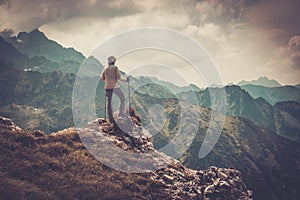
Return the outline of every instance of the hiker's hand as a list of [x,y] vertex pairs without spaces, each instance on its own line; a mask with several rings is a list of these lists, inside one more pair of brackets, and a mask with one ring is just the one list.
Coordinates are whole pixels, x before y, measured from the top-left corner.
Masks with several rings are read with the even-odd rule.
[[126,79],[127,82],[131,82],[130,81],[129,75]]

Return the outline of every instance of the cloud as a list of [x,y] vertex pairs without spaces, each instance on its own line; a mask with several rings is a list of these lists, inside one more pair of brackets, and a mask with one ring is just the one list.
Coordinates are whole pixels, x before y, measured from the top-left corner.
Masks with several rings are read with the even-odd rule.
[[272,34],[273,39],[280,43],[285,45],[289,38],[295,34],[300,32],[300,28],[299,24],[300,14],[299,10],[300,6],[300,0],[271,0],[273,1],[265,0],[259,0],[254,3],[247,7],[246,6],[245,14],[246,18],[253,24],[263,29],[270,31],[270,34]]
[[285,83],[299,83],[300,73],[300,61],[299,38],[300,29],[299,22],[300,14],[299,10],[300,4],[300,0],[256,0],[251,2],[245,7],[244,16],[248,23],[265,33],[266,41],[271,41],[274,48],[269,48],[269,54],[267,62],[262,66],[262,70],[268,75],[278,79]]
[[295,50],[299,51],[300,49],[300,35],[296,35],[298,36],[293,36],[289,41],[288,45],[290,50]]
[[300,68],[300,35],[295,36],[291,37],[288,43],[288,45],[291,57],[293,61],[296,66],[296,67]]
[[235,20],[239,20],[242,16],[243,8],[245,4],[243,0],[212,0],[208,1],[200,1],[196,3],[195,8],[198,13],[198,17],[199,15],[201,21],[218,23],[221,24],[225,24],[231,21]]
[[7,0],[0,0],[0,5],[6,4],[7,2]]
[[116,0],[62,0],[54,0],[50,1],[46,0],[33,0],[29,1],[23,0],[5,0],[0,2],[0,17],[1,21],[0,29],[12,29],[16,31],[27,30],[31,30],[39,27],[43,25],[48,23],[59,22],[70,19],[75,18],[83,18],[88,17],[105,18],[107,19],[120,16],[125,16],[137,13],[141,11],[137,5],[134,1]]
[[300,15],[298,11],[300,1],[296,0],[175,0],[151,0],[147,1],[131,0],[127,1],[123,0],[70,0],[58,1],[34,0],[30,1],[20,0],[0,0],[0,29],[12,29],[16,31],[30,30],[39,27],[50,38],[57,41],[67,47],[74,47],[87,55],[96,48],[99,43],[112,36],[121,32],[139,27],[152,26],[173,29],[183,33],[203,45],[219,68],[225,82],[237,82],[242,79],[256,79],[263,74],[277,79],[283,83],[288,83],[292,79],[295,83],[299,75],[300,69],[294,66],[299,62],[298,51],[292,48],[293,44],[298,41],[297,37],[292,40],[293,36],[299,35],[300,29],[298,22]]

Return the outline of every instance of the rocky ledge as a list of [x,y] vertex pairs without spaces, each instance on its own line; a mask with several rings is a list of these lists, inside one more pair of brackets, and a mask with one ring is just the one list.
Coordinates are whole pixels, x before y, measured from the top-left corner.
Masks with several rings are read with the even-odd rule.
[[21,131],[22,129],[12,121],[10,119],[3,117],[0,116],[0,130],[1,128],[4,129],[8,129],[12,131]]
[[151,134],[140,125],[133,123],[133,120],[127,117],[120,118],[116,117],[116,123],[113,124],[104,119],[99,119],[90,123],[86,128],[92,129],[94,133],[101,134],[111,141],[118,147],[126,151],[141,152],[147,153],[151,151],[152,158],[152,162],[158,162],[157,166],[162,166],[161,168],[150,173],[150,178],[153,180],[162,184],[164,188],[170,195],[174,199],[203,199],[207,200],[212,199],[244,199],[242,200],[252,199],[252,191],[248,190],[242,178],[240,171],[230,168],[220,168],[213,166],[206,170],[202,170],[198,171],[184,167],[179,161],[157,151],[153,147],[153,140]]
[[[27,199],[31,198],[48,199],[60,199],[65,197],[83,199],[180,199],[201,199],[206,200],[229,199],[236,200],[240,199],[247,200],[252,199],[252,192],[247,189],[240,172],[234,169],[220,168],[213,166],[206,170],[194,170],[185,167],[176,160],[154,149],[153,147],[151,134],[141,126],[131,122],[130,118],[116,118],[116,124],[109,123],[106,119],[99,119],[89,123],[85,128],[71,128],[49,135],[40,131],[28,132],[24,131],[7,118],[0,117],[0,127],[1,151],[5,152],[1,157],[0,174],[1,178],[0,185],[0,198],[12,198]],[[117,148],[130,152],[138,153],[147,155],[144,163],[148,166],[154,165],[160,167],[154,170],[142,173],[132,173],[122,172],[106,166],[94,158],[97,157],[86,150],[97,148],[102,141],[111,143]],[[123,166],[129,167],[128,160],[122,156],[118,157],[109,151],[109,155]],[[90,188],[88,193],[80,191],[85,187]],[[136,161],[131,159],[130,163]],[[104,154],[103,147],[101,153]]]
[[174,199],[206,199],[204,200],[213,199],[241,199],[245,200],[252,199],[252,191],[247,190],[246,186],[241,177],[240,172],[234,169],[218,168],[214,166],[211,166],[210,169],[197,171],[187,168],[186,168],[178,163],[174,164],[173,163],[164,168],[160,169],[153,173],[152,174],[151,178],[162,183]]

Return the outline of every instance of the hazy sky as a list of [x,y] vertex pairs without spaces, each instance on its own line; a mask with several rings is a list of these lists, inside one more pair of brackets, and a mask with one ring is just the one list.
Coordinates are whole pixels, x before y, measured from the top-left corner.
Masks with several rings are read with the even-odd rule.
[[[67,47],[73,47],[88,56],[102,41],[116,34],[136,28],[147,27],[161,27],[176,30],[197,41],[205,48],[217,66],[222,78],[225,83],[256,79],[260,76],[267,76],[275,79],[284,84],[292,84],[299,83],[300,73],[300,0],[182,0],[150,0],[146,1],[130,0],[59,0],[52,1],[48,0],[0,0],[0,29],[12,29],[16,33],[20,31],[28,31],[38,28],[50,38]],[[197,78],[181,63],[172,63],[175,70],[187,74],[187,80],[195,83]],[[150,60],[160,56],[160,52],[146,51],[148,52],[139,52],[137,56],[128,56],[128,58]],[[118,64],[126,70],[126,66],[131,64],[124,59],[120,59]],[[144,74],[153,74],[153,70],[144,69]],[[158,77],[162,78],[168,76],[163,70]],[[171,56],[165,54],[167,59]],[[145,61],[145,66],[150,62]],[[160,58],[156,62],[164,60]]]

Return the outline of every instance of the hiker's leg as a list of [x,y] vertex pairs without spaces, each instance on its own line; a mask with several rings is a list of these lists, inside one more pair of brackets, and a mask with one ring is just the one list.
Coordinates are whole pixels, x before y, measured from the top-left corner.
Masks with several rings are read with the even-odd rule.
[[119,97],[120,101],[119,115],[121,116],[124,115],[125,111],[125,97],[123,91],[119,88],[115,88],[114,90],[115,94]]
[[113,119],[112,104],[112,98],[113,90],[111,89],[106,89],[106,95],[108,100],[107,105],[107,113],[108,111],[109,120],[112,121]]

